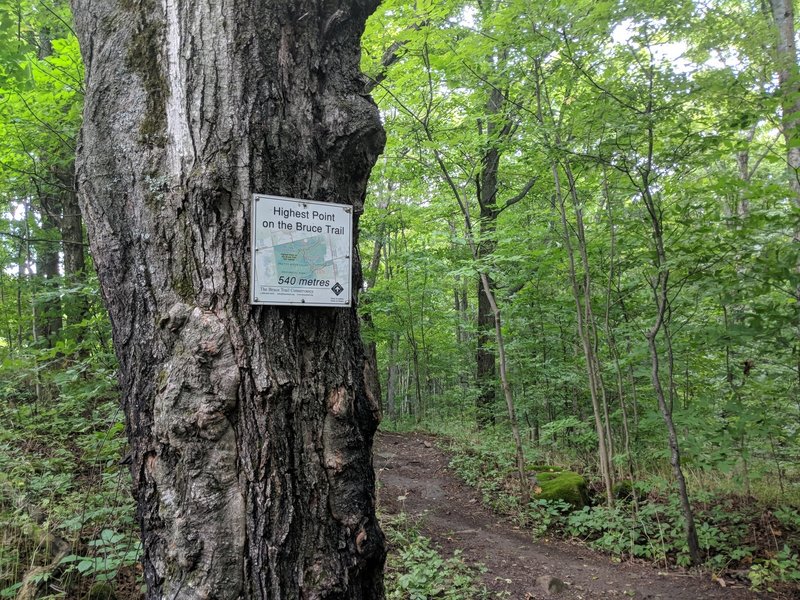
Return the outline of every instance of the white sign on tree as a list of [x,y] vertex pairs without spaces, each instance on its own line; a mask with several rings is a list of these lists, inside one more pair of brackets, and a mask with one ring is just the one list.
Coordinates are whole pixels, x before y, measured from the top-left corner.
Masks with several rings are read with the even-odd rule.
[[275,305],[332,306],[346,307],[351,305],[352,206],[258,194],[254,194],[252,203],[251,276],[251,304]]

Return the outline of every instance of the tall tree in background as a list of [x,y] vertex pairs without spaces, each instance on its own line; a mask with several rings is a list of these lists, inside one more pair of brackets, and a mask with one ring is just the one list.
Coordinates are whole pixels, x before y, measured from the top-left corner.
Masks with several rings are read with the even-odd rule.
[[794,7],[792,0],[770,0],[770,6],[776,31],[776,51],[778,78],[780,87],[781,103],[782,132],[786,141],[787,164],[789,173],[789,183],[794,195],[795,204],[800,205],[800,145],[798,139],[800,128],[800,69],[797,56]]
[[[252,307],[248,304],[249,211],[252,192],[348,203],[361,213],[367,178],[385,139],[376,108],[366,96],[359,70],[359,40],[375,0],[351,0],[334,4],[315,0],[252,1],[210,5],[181,0],[131,2],[75,0],[76,23],[87,68],[85,119],[77,172],[82,205],[105,300],[112,322],[131,449],[133,482],[143,536],[145,577],[149,598],[382,598],[383,538],[375,518],[371,444],[378,417],[378,400],[365,382],[365,358],[355,309]],[[353,289],[360,289],[360,265],[355,260]]]
[[[6,260],[6,281],[14,273],[16,280],[16,336],[8,335],[12,321],[6,320],[5,348],[9,356],[19,350],[43,352],[34,362],[65,354],[66,346],[81,339],[82,324],[89,310],[85,288],[86,274],[82,224],[73,183],[75,147],[79,127],[83,72],[76,39],[69,26],[70,14],[66,3],[56,2],[43,10],[33,2],[23,1],[13,5],[0,4],[0,96],[3,100],[0,110],[0,136],[4,141],[0,157],[0,244],[17,257],[13,266]],[[62,331],[65,324],[71,332]]]
[[[793,195],[792,199],[795,207],[800,208],[800,67],[797,54],[794,6],[792,0],[770,0],[770,6],[776,30],[776,56],[778,64],[778,79],[780,87],[781,107],[781,128],[786,144],[786,155],[789,186]],[[800,225],[796,225],[793,238],[795,245],[800,244]],[[800,304],[800,284],[795,291],[796,299]],[[800,365],[797,370],[800,374]]]

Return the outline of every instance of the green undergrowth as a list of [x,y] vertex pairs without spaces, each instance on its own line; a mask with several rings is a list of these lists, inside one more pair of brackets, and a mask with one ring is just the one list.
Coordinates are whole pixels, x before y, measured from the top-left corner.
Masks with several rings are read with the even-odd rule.
[[429,538],[421,534],[418,523],[403,513],[397,516],[381,515],[380,520],[389,545],[385,574],[386,596],[388,600],[422,600],[435,599],[462,600],[467,599],[474,600],[494,598],[478,581],[480,570],[465,563],[458,549],[451,558],[444,558],[439,550]]
[[[615,486],[616,501],[613,507],[606,507],[599,483],[588,473],[576,473],[567,469],[581,470],[581,466],[567,460],[565,465],[536,464],[548,457],[538,448],[526,447],[532,486],[542,487],[566,473],[571,480],[579,483],[583,476],[591,481],[584,502],[572,502],[539,493],[525,506],[520,502],[513,446],[509,433],[498,428],[475,431],[451,421],[441,427],[429,424],[426,431],[440,435],[440,445],[451,454],[450,466],[468,484],[478,490],[483,502],[497,513],[511,517],[519,526],[529,529],[535,536],[558,535],[580,539],[591,548],[611,555],[620,560],[633,558],[649,561],[665,568],[690,566],[684,531],[684,522],[676,490],[666,478],[652,475],[636,482],[624,481]],[[765,501],[720,490],[690,490],[705,569],[717,576],[726,576],[747,582],[757,591],[800,590],[800,509],[790,505],[775,505]]]
[[0,365],[0,375],[14,376],[17,382],[0,388],[0,508],[0,598],[31,597],[56,599],[86,597],[97,583],[138,592],[140,542],[135,524],[128,469],[119,464],[125,452],[124,429],[120,412],[113,356],[95,352],[91,361],[52,353],[40,352],[27,358],[19,356]]

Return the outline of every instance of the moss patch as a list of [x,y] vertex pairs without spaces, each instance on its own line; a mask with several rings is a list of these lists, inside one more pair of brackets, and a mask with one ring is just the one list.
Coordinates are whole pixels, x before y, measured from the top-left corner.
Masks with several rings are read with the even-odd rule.
[[535,496],[540,499],[551,500],[560,500],[570,504],[578,510],[589,503],[588,490],[585,479],[580,474],[570,471],[561,470],[557,467],[536,465],[536,477],[540,491]]
[[194,264],[194,257],[192,253],[192,246],[193,236],[191,231],[188,226],[184,224],[182,219],[175,225],[181,230],[179,235],[180,245],[174,246],[171,252],[174,260],[174,273],[172,281],[172,287],[180,299],[187,304],[193,305],[195,301],[196,291],[191,269]]
[[139,131],[142,143],[162,147],[166,144],[165,130],[166,126],[166,100],[168,93],[168,85],[161,64],[161,51],[164,35],[164,26],[154,15],[158,14],[156,4],[153,0],[144,0],[126,57],[126,64],[141,77],[147,97],[146,113],[140,125]]
[[193,282],[191,278],[188,274],[184,274],[173,281],[173,287],[174,290],[181,300],[186,302],[190,302],[193,300],[195,293]]

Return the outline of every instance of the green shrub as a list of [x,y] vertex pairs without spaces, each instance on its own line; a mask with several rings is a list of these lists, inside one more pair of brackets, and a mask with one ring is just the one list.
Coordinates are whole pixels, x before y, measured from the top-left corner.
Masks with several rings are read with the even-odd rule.
[[430,540],[419,532],[417,524],[404,515],[391,518],[384,516],[380,519],[390,545],[385,574],[386,594],[388,600],[426,600],[432,598],[455,600],[489,598],[488,593],[484,587],[478,585],[477,581],[478,571],[464,562],[458,549],[451,558],[443,558]]
[[770,592],[774,591],[773,584],[777,583],[794,584],[800,583],[800,562],[797,552],[794,552],[786,544],[773,558],[761,560],[752,566],[748,574],[750,580],[755,590],[765,589]]

